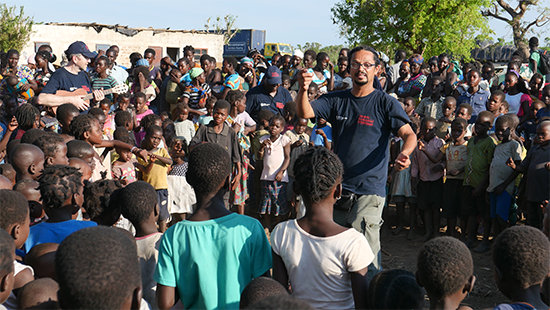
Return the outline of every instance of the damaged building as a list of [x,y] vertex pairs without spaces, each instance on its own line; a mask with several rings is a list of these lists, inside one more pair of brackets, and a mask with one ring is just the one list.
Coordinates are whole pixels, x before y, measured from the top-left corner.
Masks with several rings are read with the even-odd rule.
[[21,52],[22,60],[36,52],[40,45],[46,44],[50,45],[57,56],[57,64],[61,61],[63,51],[73,42],[79,40],[85,42],[92,51],[106,50],[111,45],[119,45],[120,51],[117,61],[120,65],[129,66],[129,55],[133,52],[143,53],[144,49],[151,48],[156,51],[156,60],[157,66],[163,56],[168,56],[175,61],[183,56],[183,48],[188,45],[192,45],[196,50],[195,56],[197,60],[203,54],[208,54],[218,59],[218,65],[221,65],[224,40],[222,35],[196,30],[181,30],[145,28],[131,28],[127,26],[92,23],[47,23],[33,26],[33,33],[28,43]]

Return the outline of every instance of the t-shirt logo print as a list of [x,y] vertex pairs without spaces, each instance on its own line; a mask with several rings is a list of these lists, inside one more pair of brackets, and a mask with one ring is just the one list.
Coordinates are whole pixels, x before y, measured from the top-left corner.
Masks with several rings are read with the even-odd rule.
[[368,116],[360,115],[358,119],[358,124],[370,126],[373,126],[374,121]]

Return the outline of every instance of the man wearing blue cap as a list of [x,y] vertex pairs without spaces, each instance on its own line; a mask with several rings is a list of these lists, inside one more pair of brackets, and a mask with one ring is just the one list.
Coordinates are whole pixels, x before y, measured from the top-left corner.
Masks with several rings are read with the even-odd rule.
[[72,92],[78,89],[83,89],[88,93],[93,93],[95,101],[99,101],[103,99],[104,95],[102,90],[92,90],[90,78],[86,72],[87,66],[91,58],[95,58],[98,54],[90,51],[84,42],[76,41],[69,46],[65,53],[68,60],[68,64],[54,73],[38,97],[38,104],[47,106],[56,107],[66,103],[71,103],[81,110],[87,110],[89,107],[89,103],[83,99],[84,95],[70,95],[68,96],[56,95],[56,92],[60,90]]
[[282,72],[275,66],[269,66],[261,84],[251,89],[246,95],[247,100],[246,103],[246,110],[252,118],[256,120],[258,113],[263,109],[267,109],[273,112],[273,113],[283,115],[283,108],[286,103],[293,100],[288,90],[283,87],[279,87],[282,83]]

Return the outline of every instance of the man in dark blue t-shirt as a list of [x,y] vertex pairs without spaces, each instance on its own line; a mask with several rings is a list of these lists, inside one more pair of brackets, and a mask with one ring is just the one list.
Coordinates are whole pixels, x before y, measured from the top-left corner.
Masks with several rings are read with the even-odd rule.
[[87,66],[91,58],[96,57],[96,53],[90,51],[84,42],[76,41],[69,46],[65,53],[69,61],[66,66],[57,70],[52,76],[49,81],[43,89],[38,97],[38,104],[49,106],[56,107],[65,103],[71,103],[81,110],[87,110],[89,106],[88,102],[83,100],[84,95],[64,96],[55,95],[58,90],[62,90],[71,92],[79,89],[83,89],[88,93],[93,93],[95,101],[100,101],[105,97],[102,90],[92,90],[90,79],[86,71]]
[[305,118],[322,117],[332,125],[332,131],[334,150],[341,160],[344,167],[343,187],[346,192],[355,194],[355,200],[349,210],[334,209],[333,219],[341,225],[354,228],[365,235],[374,253],[377,257],[369,267],[368,275],[370,279],[381,270],[381,262],[379,232],[382,224],[382,213],[385,202],[385,188],[388,170],[390,133],[396,134],[404,140],[404,145],[394,164],[397,170],[406,169],[410,164],[409,156],[416,146],[416,136],[409,125],[409,118],[396,99],[374,87],[375,74],[380,68],[380,61],[376,51],[370,47],[360,46],[350,52],[350,73],[353,80],[353,89],[329,93],[310,103],[307,96],[307,91],[314,75],[301,71],[298,77],[300,87],[297,102],[298,115]]
[[246,95],[247,100],[246,103],[246,110],[253,119],[257,122],[257,116],[260,110],[267,109],[271,111],[275,114],[283,115],[282,111],[286,103],[293,100],[289,92],[283,87],[279,87],[282,83],[282,75],[280,70],[275,66],[270,66],[265,75],[261,84],[251,89]]

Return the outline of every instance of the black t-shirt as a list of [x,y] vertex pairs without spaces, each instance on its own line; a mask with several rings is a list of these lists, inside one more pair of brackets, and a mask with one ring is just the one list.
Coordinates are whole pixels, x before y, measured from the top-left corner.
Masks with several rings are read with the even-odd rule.
[[90,79],[88,75],[85,71],[81,71],[76,75],[69,72],[64,68],[61,68],[55,71],[46,85],[43,89],[41,93],[51,94],[55,94],[57,90],[73,91],[79,88],[83,88],[89,93],[91,93],[91,83]]
[[260,110],[267,109],[271,111],[275,114],[279,114],[282,115],[283,108],[286,103],[293,100],[288,90],[281,86],[279,87],[275,96],[273,97],[266,91],[263,84],[260,84],[249,91],[246,95],[246,110],[253,119],[257,122],[257,116]]
[[351,90],[346,90],[323,95],[317,100],[311,103],[316,116],[326,119],[332,126],[332,131],[334,150],[344,164],[344,175],[343,188],[362,195],[377,195],[385,198],[385,186],[387,177],[389,154],[389,142],[391,133],[397,134],[398,129],[410,122],[409,118],[398,101],[384,92],[376,90],[364,97],[356,97],[351,94]]

